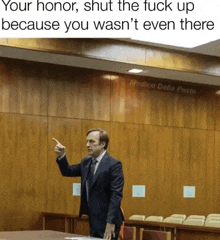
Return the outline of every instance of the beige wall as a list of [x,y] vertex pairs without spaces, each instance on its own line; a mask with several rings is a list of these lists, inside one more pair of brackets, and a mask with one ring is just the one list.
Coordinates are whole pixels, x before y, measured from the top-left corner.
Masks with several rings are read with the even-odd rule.
[[[68,158],[71,163],[77,163],[87,154],[85,144],[85,134],[91,127],[102,127],[110,134],[110,143],[109,150],[110,154],[122,161],[125,180],[124,196],[122,204],[126,218],[133,214],[142,214],[149,215],[153,214],[167,216],[173,213],[198,214],[220,213],[219,201],[220,197],[219,160],[220,151],[219,98],[213,89],[204,86],[186,85],[162,80],[119,75],[96,71],[59,66],[12,60],[0,59],[0,139],[1,162],[0,175],[0,230],[36,229],[41,227],[39,213],[43,211],[74,214],[78,214],[79,206],[79,197],[72,197],[72,182],[80,182],[80,178],[66,178],[62,177],[55,161],[53,136],[65,145]],[[146,198],[131,198],[132,190],[132,184],[139,185],[146,185]],[[196,199],[183,199],[183,186],[196,186]],[[177,92],[178,86],[187,89],[193,89],[194,94]],[[167,86],[167,90],[158,90],[157,86]],[[154,89],[148,84],[155,84]],[[171,90],[168,86],[176,88]]]

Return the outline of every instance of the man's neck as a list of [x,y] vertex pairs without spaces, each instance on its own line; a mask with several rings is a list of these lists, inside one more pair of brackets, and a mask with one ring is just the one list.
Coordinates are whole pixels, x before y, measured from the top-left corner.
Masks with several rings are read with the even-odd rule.
[[98,160],[101,160],[104,155],[106,151],[107,150],[103,150],[97,157],[94,157]]

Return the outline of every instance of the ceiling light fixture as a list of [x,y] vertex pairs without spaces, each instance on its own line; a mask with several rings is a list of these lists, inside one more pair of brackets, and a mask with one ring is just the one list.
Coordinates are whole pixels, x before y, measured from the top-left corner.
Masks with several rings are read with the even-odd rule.
[[127,71],[130,73],[139,73],[144,71],[141,69],[131,69]]

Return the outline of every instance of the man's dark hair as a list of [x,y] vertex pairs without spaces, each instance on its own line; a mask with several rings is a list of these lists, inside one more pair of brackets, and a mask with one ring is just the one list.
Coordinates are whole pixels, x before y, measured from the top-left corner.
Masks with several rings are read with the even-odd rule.
[[99,143],[100,145],[103,141],[105,144],[104,149],[106,150],[108,146],[109,140],[109,139],[108,135],[106,131],[100,128],[92,128],[94,129],[90,129],[87,133],[86,136],[88,136],[88,134],[92,132],[97,131],[99,132]]

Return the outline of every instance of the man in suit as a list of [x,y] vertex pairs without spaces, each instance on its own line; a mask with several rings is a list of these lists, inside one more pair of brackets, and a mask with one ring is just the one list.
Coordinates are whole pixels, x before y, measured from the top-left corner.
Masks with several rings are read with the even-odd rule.
[[65,153],[65,147],[53,138],[56,142],[55,151],[58,155],[57,162],[63,176],[74,177],[81,176],[81,194],[80,217],[84,214],[89,215],[90,227],[90,236],[94,237],[103,238],[109,240],[112,238],[117,239],[123,219],[123,216],[120,207],[124,182],[121,162],[112,157],[106,152],[109,140],[108,135],[103,129],[96,128],[88,131],[86,135],[87,143],[88,157],[85,157],[79,164],[73,165],[69,165]]

